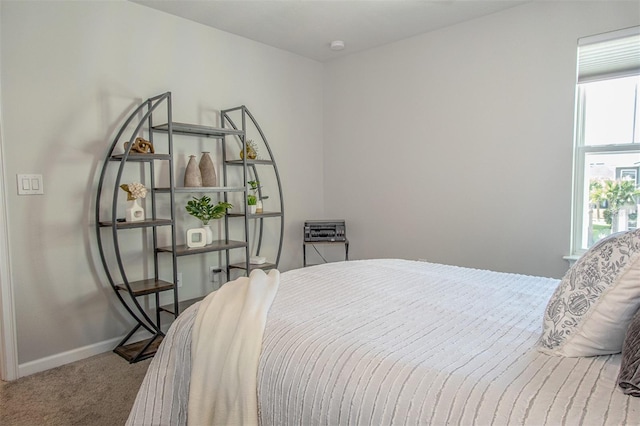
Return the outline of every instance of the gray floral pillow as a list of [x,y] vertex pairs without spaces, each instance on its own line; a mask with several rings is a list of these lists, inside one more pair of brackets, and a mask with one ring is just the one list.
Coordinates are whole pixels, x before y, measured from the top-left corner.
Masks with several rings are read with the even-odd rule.
[[621,351],[626,329],[634,314],[640,306],[640,229],[611,235],[600,241],[585,253],[570,269],[561,281],[546,307],[543,322],[543,333],[538,343],[540,351],[548,354],[572,357],[598,355],[617,353]]

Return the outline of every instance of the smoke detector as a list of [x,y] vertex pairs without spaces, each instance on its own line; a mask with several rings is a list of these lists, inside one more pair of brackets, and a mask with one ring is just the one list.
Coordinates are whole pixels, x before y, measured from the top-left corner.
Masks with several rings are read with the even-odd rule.
[[332,41],[330,45],[331,50],[335,51],[339,51],[344,49],[345,48],[345,44],[344,41],[340,40],[334,40],[336,41]]

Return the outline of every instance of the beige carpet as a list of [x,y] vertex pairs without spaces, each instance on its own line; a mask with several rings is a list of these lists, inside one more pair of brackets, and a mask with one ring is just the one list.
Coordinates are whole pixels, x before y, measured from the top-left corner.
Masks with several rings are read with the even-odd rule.
[[109,352],[10,382],[0,382],[0,425],[6,426],[65,425],[123,425],[127,418],[142,380],[150,362],[150,359],[134,364],[130,364],[116,354]]

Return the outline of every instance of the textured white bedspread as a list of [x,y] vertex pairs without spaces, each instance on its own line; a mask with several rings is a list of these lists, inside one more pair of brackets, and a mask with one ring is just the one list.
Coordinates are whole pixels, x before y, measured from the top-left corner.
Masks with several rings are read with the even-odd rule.
[[584,358],[556,358],[539,353],[534,346],[540,334],[544,308],[558,280],[399,260],[379,260],[331,264],[289,272],[273,305],[265,333],[258,381],[262,425],[326,424],[331,425],[431,424],[478,425],[640,424],[640,399],[626,397],[615,386],[620,356]]
[[[558,358],[539,353],[534,346],[540,333],[544,308],[558,280],[399,260],[371,260],[328,264],[281,273],[280,287],[267,318],[258,373],[259,422],[263,425],[375,425],[388,424],[563,425],[640,424],[640,399],[627,396],[615,387],[620,355],[585,358]],[[181,331],[167,336],[151,366],[129,420],[131,424],[184,424],[184,382],[190,368],[185,360],[182,334],[190,332],[190,311],[176,321]]]

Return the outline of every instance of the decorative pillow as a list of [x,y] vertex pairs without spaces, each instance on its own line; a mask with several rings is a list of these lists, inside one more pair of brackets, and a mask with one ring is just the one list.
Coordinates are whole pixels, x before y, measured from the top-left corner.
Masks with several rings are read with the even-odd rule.
[[634,317],[627,330],[622,351],[621,364],[617,382],[625,394],[640,398],[640,309]]
[[569,269],[551,298],[545,310],[542,335],[539,341],[539,350],[550,355],[571,357],[590,356],[616,353],[621,352],[626,330],[633,316],[640,306],[640,229],[613,234],[597,243],[591,248]]

